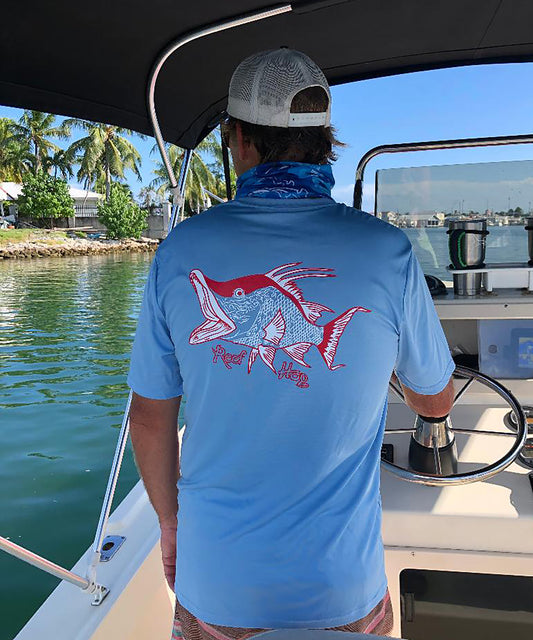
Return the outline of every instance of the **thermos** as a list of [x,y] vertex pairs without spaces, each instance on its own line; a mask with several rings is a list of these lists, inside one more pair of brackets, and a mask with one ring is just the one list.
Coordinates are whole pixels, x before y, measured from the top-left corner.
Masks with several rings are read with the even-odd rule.
[[[487,223],[486,219],[477,219],[473,220],[451,220],[448,231],[449,237],[449,250],[452,269],[478,269],[484,266],[485,253],[486,249]],[[461,296],[477,295],[481,293],[482,273],[454,274],[454,294]]]
[[528,243],[529,261],[529,265],[533,265],[533,217],[527,217],[527,223],[525,228],[528,232]]

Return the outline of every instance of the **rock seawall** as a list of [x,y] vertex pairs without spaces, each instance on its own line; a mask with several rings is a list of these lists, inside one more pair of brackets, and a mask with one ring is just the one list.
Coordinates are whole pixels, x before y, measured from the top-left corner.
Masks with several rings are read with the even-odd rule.
[[131,239],[117,240],[93,240],[80,238],[78,239],[67,239],[58,243],[28,241],[4,245],[0,245],[0,259],[13,259],[86,255],[97,255],[118,252],[143,252],[156,251],[160,241],[147,238],[142,238],[138,240]]

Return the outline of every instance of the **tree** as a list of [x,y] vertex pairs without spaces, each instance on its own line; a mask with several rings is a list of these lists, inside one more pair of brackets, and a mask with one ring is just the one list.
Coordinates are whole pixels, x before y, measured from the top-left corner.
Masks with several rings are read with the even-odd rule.
[[132,170],[140,181],[141,177],[140,170],[141,156],[133,144],[122,135],[126,134],[131,135],[131,130],[111,125],[75,119],[70,119],[65,122],[69,125],[83,129],[88,135],[72,143],[67,151],[77,158],[80,167],[77,176],[78,180],[83,181],[86,189],[93,187],[99,179],[104,181],[106,201],[110,199],[112,178],[124,179],[124,173],[126,169]]
[[52,173],[52,169],[54,178],[58,178],[58,172],[62,179],[67,180],[73,176],[74,172],[72,166],[75,161],[75,158],[69,150],[58,149],[53,155],[44,159],[43,163],[43,167],[47,172]]
[[133,200],[129,192],[129,188],[121,184],[114,183],[110,185],[109,198],[104,202],[98,203],[98,218],[106,227],[108,231],[108,237],[116,239],[130,237],[139,238],[142,232],[146,227],[146,213]]
[[[220,138],[220,131],[217,127],[206,139],[208,145],[208,151],[214,156],[214,161],[208,165],[217,180],[219,184],[216,194],[222,197],[226,198],[226,191],[223,161],[222,145]],[[232,192],[235,195],[237,177],[230,159],[230,180]]]
[[0,118],[0,181],[8,181],[21,182],[24,174],[29,171],[32,165],[29,146],[25,140],[23,143],[15,137],[15,121],[9,118]]
[[53,218],[69,217],[74,214],[74,201],[69,193],[68,186],[65,181],[51,176],[43,171],[39,171],[36,175],[28,172],[23,178],[21,195],[17,198],[17,205],[20,214],[36,219],[49,219],[51,228]]
[[55,115],[32,110],[25,110],[18,123],[15,123],[13,129],[15,139],[21,144],[28,144],[29,150],[32,155],[33,172],[36,176],[43,168],[47,158],[51,152],[54,153],[60,150],[58,146],[49,139],[53,138],[64,139],[69,137],[70,133],[70,129],[66,121],[59,126],[55,126]]
[[[192,215],[206,207],[207,195],[204,188],[221,197],[225,197],[225,189],[223,183],[213,172],[214,165],[218,167],[214,150],[215,146],[220,144],[212,132],[204,139],[193,153],[190,165],[185,188],[185,215]],[[149,185],[164,197],[169,195],[170,189],[170,182],[163,162],[159,161],[153,171],[155,177]],[[175,175],[179,175],[180,168],[182,163],[184,150],[174,145],[167,145],[167,151],[170,162],[173,168]],[[204,160],[203,155],[215,156],[215,162],[210,164]],[[152,153],[157,151],[157,146],[153,146]]]
[[139,192],[137,200],[142,208],[147,210],[151,213],[153,209],[159,207],[161,204],[161,196],[153,189],[149,187],[143,187]]

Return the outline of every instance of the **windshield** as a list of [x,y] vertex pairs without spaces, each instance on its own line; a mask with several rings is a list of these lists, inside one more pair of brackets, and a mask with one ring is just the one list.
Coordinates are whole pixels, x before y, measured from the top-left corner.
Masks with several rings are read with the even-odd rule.
[[486,263],[528,263],[527,233],[524,229],[527,217],[531,215],[531,205],[533,201],[533,160],[386,169],[377,171],[375,209],[377,216],[403,229],[411,241],[424,272],[448,281],[452,278],[447,268],[450,263],[447,229],[451,219],[483,218],[487,220],[489,234],[487,238]]

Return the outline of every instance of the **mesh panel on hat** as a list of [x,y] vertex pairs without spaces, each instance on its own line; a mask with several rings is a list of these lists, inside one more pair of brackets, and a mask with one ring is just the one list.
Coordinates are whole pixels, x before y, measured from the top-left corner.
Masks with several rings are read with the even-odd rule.
[[236,70],[231,80],[229,92],[228,113],[234,117],[245,121],[263,125],[287,127],[292,99],[296,93],[308,87],[317,85],[323,87],[329,95],[329,88],[324,75],[314,62],[304,54],[286,49],[280,49],[275,51],[265,52],[251,56],[243,61]]
[[258,68],[258,60],[251,57],[249,57],[242,62],[236,70],[231,80],[230,87],[230,94],[241,100],[248,102],[251,101],[252,95],[252,82],[249,80],[253,80]]

